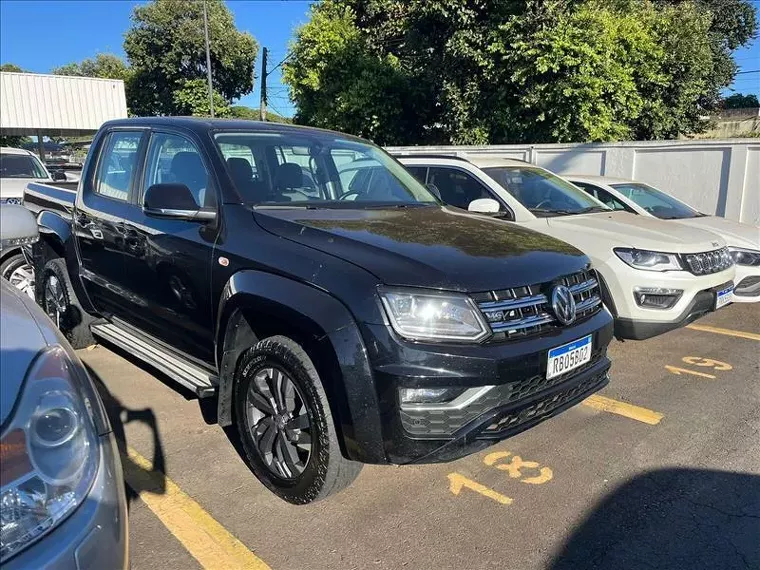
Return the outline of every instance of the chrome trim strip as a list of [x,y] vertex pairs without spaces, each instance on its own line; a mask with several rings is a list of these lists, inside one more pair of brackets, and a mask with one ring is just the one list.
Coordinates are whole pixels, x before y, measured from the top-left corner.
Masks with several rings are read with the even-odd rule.
[[532,316],[517,320],[489,324],[494,332],[499,332],[519,330],[554,322],[556,318],[545,312],[538,315]]
[[494,385],[485,386],[467,389],[455,399],[447,403],[427,404],[403,404],[400,406],[402,410],[415,411],[460,410],[468,406],[494,388]]
[[569,287],[570,291],[574,294],[578,294],[592,289],[598,286],[598,282],[594,277],[584,282]]
[[576,304],[576,314],[593,308],[602,303],[601,298],[595,295],[586,300]]
[[542,304],[549,302],[545,294],[541,294],[537,295],[508,300],[487,302],[478,303],[478,307],[483,311],[488,310],[496,310],[513,309]]

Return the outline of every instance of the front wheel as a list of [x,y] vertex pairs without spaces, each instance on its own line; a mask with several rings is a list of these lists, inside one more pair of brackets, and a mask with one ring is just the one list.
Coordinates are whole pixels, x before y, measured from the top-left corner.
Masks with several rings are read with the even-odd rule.
[[362,465],[342,457],[337,433],[323,386],[311,359],[297,343],[283,336],[275,336],[260,341],[242,355],[236,371],[234,394],[236,425],[249,466],[260,481],[273,492],[286,501],[296,504],[303,504],[322,499],[347,487],[359,474]]
[[67,272],[64,260],[57,258],[48,261],[43,270],[41,279],[42,295],[42,308],[75,349],[85,348],[95,342],[90,329],[90,323],[94,320],[83,309],[77,299]]
[[35,279],[34,268],[27,262],[22,253],[17,253],[11,255],[0,263],[0,276],[10,282],[10,284],[32,299],[35,299]]

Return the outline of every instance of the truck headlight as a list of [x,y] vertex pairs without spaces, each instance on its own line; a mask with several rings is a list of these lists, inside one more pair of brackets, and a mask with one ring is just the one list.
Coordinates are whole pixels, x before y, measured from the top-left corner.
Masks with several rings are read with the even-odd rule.
[[0,441],[0,564],[37,540],[63,521],[86,497],[97,473],[99,458],[98,440],[92,414],[97,402],[91,402],[79,385],[80,379],[72,369],[73,365],[62,348],[57,346],[45,350],[38,356],[29,373],[14,414]]
[[626,248],[614,248],[614,253],[623,261],[634,268],[649,271],[655,271],[684,270],[677,254],[659,252]]
[[478,342],[490,334],[489,328],[479,310],[471,299],[465,295],[451,293],[421,292],[405,289],[387,289],[379,292],[393,329],[400,335],[406,338],[417,340],[443,341],[448,340]]
[[729,252],[735,264],[746,266],[760,266],[760,251],[734,247],[729,247]]

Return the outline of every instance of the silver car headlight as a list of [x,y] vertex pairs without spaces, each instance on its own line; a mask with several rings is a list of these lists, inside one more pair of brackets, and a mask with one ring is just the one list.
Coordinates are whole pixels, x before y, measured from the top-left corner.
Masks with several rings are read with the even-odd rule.
[[393,329],[400,335],[406,338],[416,340],[443,341],[448,340],[478,342],[490,334],[490,330],[477,306],[468,296],[454,293],[443,293],[411,290],[407,289],[385,289],[379,292]]
[[729,247],[729,252],[735,264],[746,266],[760,266],[760,251],[734,247]]
[[40,538],[63,521],[85,499],[95,478],[99,462],[99,450],[93,409],[98,403],[92,402],[80,385],[81,381],[65,351],[59,346],[44,349],[36,359],[26,379],[22,394],[9,424],[0,438],[0,564]]
[[634,268],[649,271],[658,271],[683,270],[683,267],[677,254],[626,248],[615,248],[613,251],[622,261]]

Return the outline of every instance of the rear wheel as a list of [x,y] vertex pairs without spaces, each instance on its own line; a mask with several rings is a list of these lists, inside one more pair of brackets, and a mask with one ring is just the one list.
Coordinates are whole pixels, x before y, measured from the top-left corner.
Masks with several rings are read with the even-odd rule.
[[303,504],[324,498],[345,488],[355,479],[361,469],[361,464],[348,460],[342,456],[336,431],[325,392],[314,365],[303,349],[288,337],[275,336],[260,341],[243,354],[236,371],[234,400],[236,425],[249,466],[262,483],[283,499],[294,504]]
[[90,323],[94,320],[82,308],[77,299],[72,287],[63,259],[57,258],[48,261],[43,270],[41,279],[42,295],[42,308],[75,349],[84,348],[95,342],[90,329]]
[[34,300],[35,297],[35,277],[33,265],[29,265],[21,252],[11,255],[0,263],[0,276],[8,281],[15,287]]

